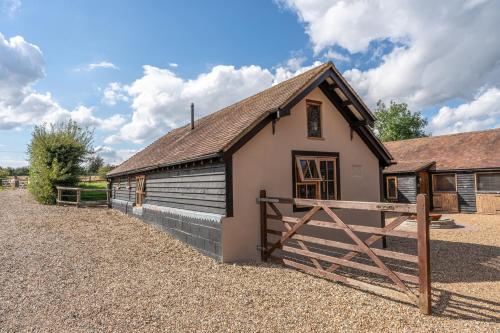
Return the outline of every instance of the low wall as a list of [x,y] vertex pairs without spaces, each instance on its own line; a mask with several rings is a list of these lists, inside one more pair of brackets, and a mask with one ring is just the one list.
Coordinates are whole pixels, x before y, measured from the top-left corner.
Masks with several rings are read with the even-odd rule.
[[113,199],[112,204],[113,208],[136,217],[153,226],[158,229],[168,233],[177,239],[188,244],[204,254],[218,261],[222,261],[221,234],[221,222],[222,215],[198,212],[168,207],[145,204],[140,208],[131,207],[133,203],[121,200]]

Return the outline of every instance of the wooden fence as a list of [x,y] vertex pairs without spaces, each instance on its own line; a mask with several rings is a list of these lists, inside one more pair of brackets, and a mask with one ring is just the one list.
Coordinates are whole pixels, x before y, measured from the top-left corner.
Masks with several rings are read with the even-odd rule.
[[27,176],[20,176],[16,178],[17,177],[8,176],[10,177],[1,179],[1,186],[4,187],[9,187],[13,189],[17,188],[21,189],[25,189],[28,187],[29,179]]
[[[62,205],[66,204],[75,205],[78,207],[85,206],[110,206],[110,189],[89,189],[74,187],[56,187],[58,192],[56,201],[58,205]],[[82,193],[106,193],[106,200],[82,200]]]
[[106,178],[102,176],[96,175],[86,175],[84,176],[78,176],[79,182],[106,182]]
[[[390,290],[377,285],[371,281],[367,282],[338,274],[337,270],[342,266],[388,277],[395,285],[398,291],[402,292],[425,314],[431,314],[431,296],[429,246],[429,203],[426,194],[418,194],[416,204],[406,204],[308,199],[267,197],[265,191],[261,191],[260,196],[257,200],[260,204],[261,226],[261,256],[264,261],[271,259],[278,261],[290,267],[337,281],[366,290],[387,295]],[[403,214],[384,227],[373,227],[346,223],[331,209],[379,211],[384,216],[385,212],[395,212]],[[417,243],[417,255],[408,254],[374,247],[370,247],[386,236],[414,239]],[[385,264],[381,257],[388,258],[393,261],[417,264],[418,275],[394,271]],[[311,208],[301,217],[284,216],[276,204],[289,204]],[[340,242],[316,236],[333,229],[343,231],[353,243]],[[417,232],[395,230],[399,225],[415,213],[417,218]],[[370,265],[352,260],[361,254],[365,254],[374,265]],[[324,211],[331,221],[314,220],[313,216],[320,211]],[[280,221],[280,227],[275,229],[268,227],[268,220]],[[315,230],[314,236],[299,233],[306,224],[310,231]],[[405,282],[418,286],[418,296],[411,290]],[[357,233],[372,234],[363,241]],[[332,256],[331,253],[337,252],[344,251],[340,257]],[[268,240],[268,236],[278,239],[273,242]],[[268,214],[268,208],[272,210],[272,214]]]

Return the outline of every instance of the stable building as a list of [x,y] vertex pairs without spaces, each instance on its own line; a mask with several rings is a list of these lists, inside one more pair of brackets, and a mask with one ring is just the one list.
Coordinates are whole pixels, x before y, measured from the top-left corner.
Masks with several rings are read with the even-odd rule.
[[492,214],[500,214],[500,128],[496,129],[398,141],[388,142],[384,144],[395,159],[396,164],[390,166],[384,170],[384,190],[385,198],[390,201],[404,203],[415,203],[417,193],[424,193],[430,195],[432,210],[442,212],[458,212]]
[[[260,239],[259,206],[256,201],[260,190],[266,190],[268,195],[282,197],[376,201],[381,201],[382,169],[392,163],[391,155],[373,133],[374,116],[330,61],[268,89],[195,121],[192,108],[192,123],[173,130],[127,160],[107,175],[112,187],[112,207],[128,214],[132,214],[185,242],[207,255],[225,262],[260,260]],[[381,226],[380,212],[339,211],[339,216],[355,218],[365,225]],[[290,207],[282,212],[287,215],[302,216],[301,207]]]

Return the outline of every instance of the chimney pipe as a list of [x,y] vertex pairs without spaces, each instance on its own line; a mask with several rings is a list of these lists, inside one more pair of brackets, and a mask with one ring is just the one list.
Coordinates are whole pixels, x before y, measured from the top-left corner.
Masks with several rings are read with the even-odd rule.
[[191,103],[191,129],[194,129],[194,103]]

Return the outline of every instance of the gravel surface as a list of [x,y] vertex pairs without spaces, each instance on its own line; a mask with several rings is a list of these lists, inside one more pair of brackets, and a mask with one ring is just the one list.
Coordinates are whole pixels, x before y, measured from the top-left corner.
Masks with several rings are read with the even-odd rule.
[[[468,228],[431,231],[433,295],[434,316],[422,316],[416,307],[400,302],[396,302],[329,281],[273,265],[238,265],[218,264],[185,245],[137,220],[112,210],[37,205],[24,190],[0,191],[0,332],[141,332],[282,331],[315,332],[330,331],[479,332],[500,332],[500,216],[453,215],[457,222]],[[405,245],[390,241],[392,248]]]

